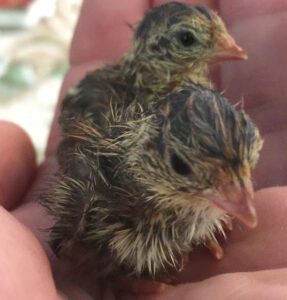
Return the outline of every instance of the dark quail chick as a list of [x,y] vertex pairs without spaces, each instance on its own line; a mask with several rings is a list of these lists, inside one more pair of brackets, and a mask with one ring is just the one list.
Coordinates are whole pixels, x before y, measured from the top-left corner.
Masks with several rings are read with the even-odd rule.
[[175,2],[170,2],[153,9],[146,13],[145,17],[135,30],[133,38],[133,45],[131,51],[122,58],[118,64],[110,65],[90,73],[70,95],[65,99],[64,108],[67,106],[77,114],[83,111],[91,112],[95,101],[113,97],[124,103],[129,103],[139,96],[147,102],[166,95],[181,86],[187,85],[191,82],[210,85],[207,75],[207,67],[211,62],[232,59],[246,59],[247,55],[235,42],[228,32],[221,18],[214,12],[206,7],[189,5]]
[[78,145],[73,152],[74,169],[71,175],[67,173],[60,173],[55,191],[44,203],[55,220],[55,224],[51,229],[51,243],[55,253],[61,257],[68,258],[88,271],[94,271],[98,276],[119,275],[127,275],[162,280],[162,275],[182,268],[182,258],[198,245],[209,243],[220,250],[215,238],[218,233],[224,234],[223,224],[228,222],[233,215],[252,227],[256,226],[256,214],[252,203],[253,193],[251,179],[251,171],[256,164],[262,144],[259,132],[248,116],[241,110],[237,110],[220,94],[197,85],[192,85],[176,93],[171,94],[165,99],[158,101],[153,113],[141,111],[139,103],[134,103],[127,109],[122,109],[112,103],[105,127],[95,121],[80,121],[73,124],[74,130],[66,134],[76,140]]
[[[133,101],[138,101],[144,106],[148,103],[153,102],[169,93],[187,85],[191,82],[210,85],[207,74],[207,67],[211,62],[229,59],[246,59],[246,54],[235,42],[228,32],[220,17],[214,11],[202,6],[195,6],[174,2],[170,2],[149,11],[135,30],[133,40],[133,46],[131,50],[118,64],[106,66],[87,75],[75,89],[71,90],[64,100],[60,123],[65,138],[66,133],[70,131],[71,126],[76,120],[93,119],[100,124],[104,124],[109,110],[110,99],[119,106],[127,106]],[[62,167],[66,167],[65,162],[68,156],[69,148],[75,147],[73,140],[66,138],[60,148],[60,163]]]

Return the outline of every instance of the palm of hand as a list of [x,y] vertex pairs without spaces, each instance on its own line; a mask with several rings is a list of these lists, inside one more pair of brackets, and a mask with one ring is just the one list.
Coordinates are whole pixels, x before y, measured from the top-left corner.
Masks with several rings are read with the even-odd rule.
[[[285,1],[279,0],[263,5],[261,1],[223,1],[219,3],[221,14],[234,33],[238,42],[249,52],[249,61],[242,63],[226,63],[215,73],[218,86],[226,89],[226,95],[235,101],[244,96],[245,107],[261,130],[265,143],[261,159],[255,174],[257,188],[287,184],[287,157],[285,152],[287,124],[284,109],[286,105],[284,100],[286,70],[283,66],[287,64],[286,58],[287,43],[284,35],[287,22],[286,14],[287,6]],[[240,299],[249,298],[252,293],[259,292],[257,284],[248,284],[248,280],[254,280],[263,287],[262,292],[266,296],[276,293],[276,300],[287,291],[283,286],[286,282],[286,241],[280,237],[286,235],[287,223],[285,213],[287,189],[283,187],[264,189],[256,193],[256,198],[260,225],[254,230],[248,230],[237,224],[226,243],[224,260],[220,262],[214,262],[205,251],[195,252],[193,261],[181,275],[179,280],[185,282],[191,281],[195,282],[170,288],[162,295],[145,296],[144,299],[173,299],[181,297],[185,299],[193,298],[202,299],[221,297],[236,293]],[[83,76],[86,71],[120,56],[129,46],[131,33],[126,23],[134,23],[141,18],[150,1],[140,0],[132,2],[125,0],[117,7],[117,2],[111,0],[103,2],[94,0],[84,3],[83,14],[76,33],[71,52],[71,68],[65,80],[62,95]],[[2,127],[2,140],[7,139],[7,145],[0,150],[7,159],[0,169],[2,184],[4,206],[10,208],[24,197],[24,202],[11,212],[21,222],[31,229],[40,240],[46,239],[38,229],[47,227],[48,221],[42,209],[32,201],[32,194],[39,186],[42,180],[53,168],[55,151],[58,139],[57,125],[53,126],[47,152],[47,159],[43,166],[36,171],[33,162],[32,150],[23,134],[7,124]],[[45,251],[31,233],[6,212],[1,209],[0,228],[3,244],[0,250],[0,262],[7,263],[7,270],[14,287],[0,286],[0,295],[19,295],[24,285],[28,293],[38,295],[39,299],[53,299],[57,295]],[[65,279],[65,270],[55,262],[54,267],[58,286],[70,299],[89,299],[84,292]],[[269,270],[253,273],[237,273],[257,270]],[[215,1],[202,1],[214,7]],[[244,290],[235,292],[239,286],[244,286]],[[13,169],[14,182],[9,176]],[[199,283],[194,281],[210,278]],[[281,283],[282,288],[273,289]],[[29,185],[34,175],[33,186]],[[155,5],[164,1],[153,1]],[[19,188],[15,191],[15,182]],[[9,252],[9,263],[6,262]],[[117,30],[116,36],[113,28]]]

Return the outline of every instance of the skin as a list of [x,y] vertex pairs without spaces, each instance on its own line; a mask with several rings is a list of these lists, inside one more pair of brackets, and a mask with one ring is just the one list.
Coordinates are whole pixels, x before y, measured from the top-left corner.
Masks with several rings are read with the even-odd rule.
[[[286,88],[286,50],[287,3],[283,0],[265,1],[259,0],[247,1],[237,0],[231,1],[200,1],[218,9],[239,43],[247,50],[250,59],[246,62],[226,63],[214,72],[219,87],[226,88],[226,95],[235,102],[244,94],[245,107],[261,130],[265,143],[260,161],[254,176],[257,190],[255,200],[259,218],[259,223],[257,229],[249,230],[236,222],[227,242],[223,242],[226,257],[220,262],[213,261],[205,249],[194,253],[191,263],[179,277],[179,281],[186,282],[175,287],[168,287],[164,293],[150,296],[115,295],[107,289],[105,299],[231,299],[285,299],[287,294],[287,264],[286,247],[287,221],[286,217],[287,201],[287,171],[286,145],[287,141]],[[4,206],[0,210],[0,278],[6,278],[0,281],[0,299],[91,299],[86,293],[67,279],[67,266],[60,263],[53,257],[45,242],[46,236],[39,228],[46,228],[51,223],[42,208],[35,203],[34,193],[40,186],[45,176],[55,170],[55,161],[54,154],[58,141],[58,134],[55,123],[52,128],[44,164],[36,169],[34,151],[28,136],[15,125],[1,121],[0,128],[1,144],[0,155],[0,203]],[[91,0],[85,2],[71,50],[71,68],[66,76],[61,95],[64,95],[69,87],[74,85],[86,72],[104,63],[113,61],[129,48],[131,33],[125,23],[133,23],[142,18],[144,11],[151,4],[155,5],[164,2],[137,0],[108,1]],[[94,293],[95,299],[104,299],[98,293],[96,283]],[[55,281],[51,277],[52,268],[55,274]],[[114,35],[114,27],[118,32]]]

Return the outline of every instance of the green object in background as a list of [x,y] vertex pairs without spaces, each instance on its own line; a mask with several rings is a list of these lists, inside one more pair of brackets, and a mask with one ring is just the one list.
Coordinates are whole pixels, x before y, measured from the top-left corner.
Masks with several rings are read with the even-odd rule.
[[37,77],[31,65],[24,62],[14,62],[9,65],[5,72],[0,78],[0,93],[6,97],[12,96],[21,91],[34,85],[37,81]]
[[[24,62],[14,62],[9,65],[4,73],[0,77],[0,102],[2,97],[8,98],[24,90],[32,87],[38,84],[43,78],[39,78],[39,77],[34,70],[32,65],[28,63]],[[63,77],[68,67],[66,63],[58,63],[55,67],[49,75],[48,73],[48,77]]]
[[66,63],[60,63],[56,65],[56,66],[53,70],[51,74],[53,76],[58,76],[63,77],[67,71],[68,69],[68,64]]

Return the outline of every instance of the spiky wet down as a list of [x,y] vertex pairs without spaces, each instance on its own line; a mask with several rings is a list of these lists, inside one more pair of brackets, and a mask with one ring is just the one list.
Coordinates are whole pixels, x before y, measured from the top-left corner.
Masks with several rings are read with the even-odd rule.
[[[63,139],[58,149],[59,172],[52,192],[41,200],[56,222],[50,230],[51,246],[57,255],[72,262],[86,272],[104,276],[123,274],[165,280],[173,270],[180,270],[183,266],[183,258],[198,245],[210,241],[215,241],[217,233],[224,234],[222,224],[230,222],[230,215],[218,203],[226,207],[226,203],[213,198],[214,194],[225,196],[233,187],[245,192],[245,185],[250,182],[251,170],[257,162],[262,143],[258,130],[244,112],[236,109],[221,95],[200,85],[194,85],[192,81],[206,85],[206,67],[217,46],[215,29],[226,37],[227,31],[219,17],[206,8],[170,3],[149,13],[135,32],[133,50],[117,64],[105,67],[87,75],[74,90],[65,97],[60,118],[60,123]],[[181,36],[182,32],[192,34],[197,42],[189,44]],[[154,26],[148,26],[148,18],[161,11]],[[238,200],[231,197],[231,204]],[[236,208],[237,202],[228,208]]]
[[[183,267],[182,257],[192,251],[194,247],[209,240],[216,240],[216,233],[224,234],[222,225],[229,221],[230,216],[206,199],[206,195],[217,192],[222,183],[233,181],[233,175],[247,176],[256,163],[262,143],[259,132],[243,111],[238,111],[223,97],[217,93],[192,84],[189,88],[171,95],[157,103],[153,113],[146,114],[138,104],[134,103],[126,110],[111,109],[113,117],[109,121],[109,126],[102,132],[91,123],[76,122],[74,132],[69,136],[78,142],[78,146],[74,151],[69,171],[61,173],[56,189],[56,193],[45,204],[55,217],[56,223],[51,231],[52,244],[55,251],[61,256],[68,257],[89,269],[99,269],[98,274],[104,275],[117,273],[158,278],[169,270],[179,270]],[[101,261],[105,261],[105,267],[101,269]]]

